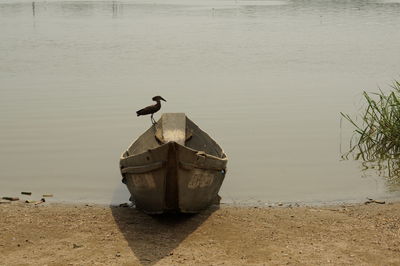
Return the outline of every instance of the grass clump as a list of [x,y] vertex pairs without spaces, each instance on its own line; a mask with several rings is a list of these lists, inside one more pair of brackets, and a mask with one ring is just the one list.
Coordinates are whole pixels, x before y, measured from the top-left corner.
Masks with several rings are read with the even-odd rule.
[[400,82],[394,81],[391,87],[392,89],[389,93],[385,93],[381,90],[377,93],[363,93],[367,105],[365,110],[360,115],[362,123],[358,123],[348,115],[343,113],[340,114],[351,123],[355,128],[355,132],[350,143],[350,149],[343,157],[348,158],[349,154],[354,154],[356,159],[361,159],[367,162],[381,162],[385,161],[392,171],[391,175],[400,173],[400,120]]

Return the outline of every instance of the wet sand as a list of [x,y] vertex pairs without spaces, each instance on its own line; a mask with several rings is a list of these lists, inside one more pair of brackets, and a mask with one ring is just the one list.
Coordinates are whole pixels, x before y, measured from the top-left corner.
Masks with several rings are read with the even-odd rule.
[[0,260],[2,265],[124,265],[223,265],[329,265],[400,265],[400,203],[314,207],[277,207],[271,208],[224,206],[213,208],[196,215],[179,215],[149,216],[131,208],[113,207],[94,205],[41,204],[35,205],[18,202],[7,204],[0,204]]

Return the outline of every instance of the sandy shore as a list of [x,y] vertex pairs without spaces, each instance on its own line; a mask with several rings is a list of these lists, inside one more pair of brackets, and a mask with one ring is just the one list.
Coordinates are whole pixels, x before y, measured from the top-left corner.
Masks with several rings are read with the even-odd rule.
[[223,206],[211,209],[197,215],[165,216],[152,217],[130,208],[99,206],[48,204],[35,205],[18,202],[7,204],[0,204],[0,265],[22,265],[26,264],[43,265],[167,265],[283,265],[287,264],[298,265],[400,265],[400,203],[339,206],[324,207],[264,208]]

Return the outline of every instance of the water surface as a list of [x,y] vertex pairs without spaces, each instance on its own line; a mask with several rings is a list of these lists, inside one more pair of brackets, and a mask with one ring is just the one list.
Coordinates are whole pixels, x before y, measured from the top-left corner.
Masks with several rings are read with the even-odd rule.
[[363,201],[365,197],[380,198],[395,198],[400,195],[399,188],[373,172],[364,173],[359,162],[341,160],[340,155],[346,148],[351,129],[345,125],[340,129],[340,111],[355,114],[360,106],[362,90],[375,91],[379,85],[383,88],[395,78],[399,78],[400,60],[400,1],[227,1],[223,0],[87,1],[0,1],[0,195],[18,194],[22,191],[33,191],[35,195],[53,192],[55,200],[106,203],[127,201],[129,192],[121,185],[118,164],[119,156],[129,144],[151,125],[148,117],[135,117],[135,110],[151,103],[151,96],[161,95],[169,101],[162,107],[162,112],[184,112],[205,131],[215,138],[229,156],[228,173],[221,192],[224,202],[246,203],[293,202],[315,203],[344,201],[349,202]]

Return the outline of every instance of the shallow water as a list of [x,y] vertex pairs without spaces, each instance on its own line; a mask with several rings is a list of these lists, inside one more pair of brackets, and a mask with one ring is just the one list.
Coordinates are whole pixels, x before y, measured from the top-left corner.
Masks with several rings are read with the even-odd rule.
[[0,1],[0,195],[16,195],[23,191],[33,191],[35,195],[52,192],[58,201],[109,203],[126,202],[129,196],[126,188],[121,184],[118,166],[119,155],[150,125],[150,118],[134,116],[136,110],[151,103],[151,96],[161,95],[169,101],[161,107],[163,112],[184,112],[223,147],[229,158],[228,173],[220,194],[225,202],[256,204],[270,202],[353,202],[371,198],[399,198],[400,189],[373,171],[363,172],[360,162],[341,160],[340,155],[346,150],[352,129],[344,123],[341,130],[339,111],[355,114],[361,105],[362,90],[375,91],[380,85],[383,89],[394,79],[399,79],[400,59],[400,1],[224,1],[220,0],[92,1]]

